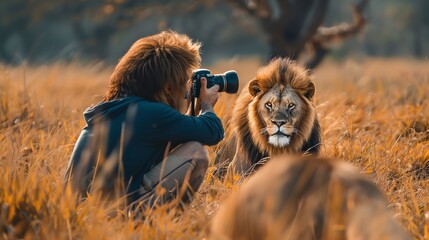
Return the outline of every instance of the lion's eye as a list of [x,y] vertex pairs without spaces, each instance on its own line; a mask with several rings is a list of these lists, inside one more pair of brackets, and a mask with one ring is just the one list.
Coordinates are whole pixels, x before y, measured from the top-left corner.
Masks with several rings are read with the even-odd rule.
[[293,103],[289,103],[288,105],[288,109],[292,110],[293,109],[297,106]]
[[272,103],[271,102],[267,102],[265,105],[266,108],[271,109],[272,107]]

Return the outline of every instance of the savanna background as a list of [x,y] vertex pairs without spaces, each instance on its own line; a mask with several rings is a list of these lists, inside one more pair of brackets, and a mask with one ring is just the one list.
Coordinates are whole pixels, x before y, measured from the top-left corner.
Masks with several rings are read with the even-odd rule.
[[[368,176],[382,190],[395,217],[415,239],[429,239],[429,44],[429,2],[425,0],[408,0],[346,1],[334,0],[270,1],[186,0],[182,1],[90,0],[67,1],[63,0],[16,0],[12,1],[0,0],[0,239],[202,239],[206,237],[210,220],[225,198],[238,188],[240,184],[224,183],[212,176],[215,166],[210,167],[204,184],[191,204],[182,209],[153,209],[140,215],[122,210],[119,203],[101,201],[96,195],[81,203],[76,202],[71,191],[62,184],[66,166],[74,144],[84,124],[82,113],[87,107],[101,100],[114,65],[136,39],[167,29],[176,30],[202,42],[203,66],[217,73],[232,69],[237,70],[242,86],[255,75],[257,68],[265,64],[271,56],[279,55],[293,58],[312,69],[316,88],[317,110],[323,133],[322,155],[341,159],[352,164],[357,171]],[[226,123],[236,96],[222,93],[215,110]],[[217,148],[212,148],[213,157]]]

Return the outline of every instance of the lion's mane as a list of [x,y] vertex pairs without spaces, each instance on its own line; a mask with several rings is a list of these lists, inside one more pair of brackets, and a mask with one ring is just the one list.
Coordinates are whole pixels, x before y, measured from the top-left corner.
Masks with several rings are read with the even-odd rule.
[[[259,69],[255,78],[244,88],[236,102],[228,125],[233,137],[227,144],[234,144],[236,149],[233,163],[246,161],[248,166],[253,165],[263,158],[285,153],[318,153],[320,146],[320,129],[317,118],[314,100],[315,87],[307,70],[297,64],[293,61],[283,58],[278,58],[273,60],[267,65]],[[292,136],[288,145],[280,147],[269,144],[266,137],[262,132],[264,125],[258,105],[261,98],[274,88],[279,88],[281,92],[285,87],[294,92],[299,96],[299,100],[302,104],[302,113],[295,125],[299,133]]]

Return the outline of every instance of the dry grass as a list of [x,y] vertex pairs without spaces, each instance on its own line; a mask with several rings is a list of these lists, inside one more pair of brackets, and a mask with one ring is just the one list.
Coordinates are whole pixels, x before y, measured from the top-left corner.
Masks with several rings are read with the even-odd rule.
[[[85,202],[76,204],[69,190],[62,187],[63,174],[74,144],[84,124],[82,114],[86,107],[100,100],[112,69],[98,64],[87,65],[58,63],[46,66],[32,67],[0,67],[0,238],[55,239],[200,239],[205,237],[210,218],[225,198],[239,186],[225,185],[208,175],[207,180],[191,205],[182,210],[175,209],[168,211],[161,209],[148,213],[146,218],[135,218],[119,210],[119,214],[111,215],[119,207],[111,203],[103,203],[94,197]],[[415,239],[429,239],[429,62],[406,60],[393,60],[374,59],[361,62],[326,63],[315,72],[319,118],[324,133],[322,155],[341,158],[353,164],[359,171],[368,175],[384,192],[396,217]],[[242,85],[253,76],[260,65],[258,61],[250,59],[226,61],[210,67],[215,73],[235,68],[243,81]],[[231,108],[234,97],[223,95],[215,110],[226,119]]]

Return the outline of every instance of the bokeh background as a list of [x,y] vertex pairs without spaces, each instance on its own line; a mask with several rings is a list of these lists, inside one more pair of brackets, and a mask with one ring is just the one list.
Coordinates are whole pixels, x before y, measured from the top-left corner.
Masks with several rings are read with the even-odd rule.
[[[295,13],[302,17],[286,19],[283,15],[279,17],[281,7],[278,1],[249,0],[245,1],[209,0],[80,0],[73,1],[60,0],[0,0],[0,61],[11,64],[19,64],[25,61],[30,63],[39,64],[60,60],[101,60],[113,65],[138,38],[169,29],[184,33],[203,43],[203,64],[210,64],[224,58],[255,56],[265,61],[270,55],[270,37],[267,23],[263,23],[271,17],[271,23],[277,20],[289,20],[289,26],[278,31],[295,41],[292,27],[306,29],[298,24],[307,21],[319,10],[321,15],[317,21],[320,26],[337,26],[341,23],[353,23],[352,4],[360,4],[366,1],[363,13],[368,25],[345,41],[329,41],[329,57],[341,60],[348,56],[359,57],[399,57],[426,58],[429,54],[429,0],[388,0],[358,1],[354,0],[292,1],[286,6],[289,16]],[[299,2],[310,5],[307,11]]]

